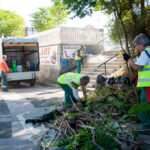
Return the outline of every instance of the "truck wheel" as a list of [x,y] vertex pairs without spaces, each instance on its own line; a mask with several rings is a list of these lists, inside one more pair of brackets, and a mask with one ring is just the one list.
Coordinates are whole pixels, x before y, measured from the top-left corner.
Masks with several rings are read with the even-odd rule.
[[36,81],[37,80],[33,79],[29,81],[30,86],[34,86],[36,82]]

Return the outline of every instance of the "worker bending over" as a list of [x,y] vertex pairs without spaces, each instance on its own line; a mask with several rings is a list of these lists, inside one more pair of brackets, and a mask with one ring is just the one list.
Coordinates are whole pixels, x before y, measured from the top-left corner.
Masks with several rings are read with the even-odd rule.
[[68,73],[62,74],[62,75],[58,77],[57,81],[58,83],[65,92],[65,103],[66,107],[72,107],[72,101],[75,102],[79,101],[80,99],[79,95],[78,94],[78,88],[80,85],[85,99],[86,101],[87,97],[86,90],[85,86],[89,83],[90,79],[88,76],[84,76],[81,74],[69,72]]

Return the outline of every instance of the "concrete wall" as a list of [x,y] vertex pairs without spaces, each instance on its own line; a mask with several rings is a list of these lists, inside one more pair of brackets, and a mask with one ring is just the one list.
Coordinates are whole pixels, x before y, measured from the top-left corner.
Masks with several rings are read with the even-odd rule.
[[56,78],[61,74],[69,71],[75,68],[75,63],[73,55],[75,50],[79,48],[81,44],[86,46],[85,47],[87,48],[86,53],[88,54],[92,54],[96,55],[100,53],[103,49],[101,45],[103,45],[102,41],[103,37],[103,30],[99,29],[91,28],[93,29],[83,28],[76,28],[61,27],[41,32],[31,36],[29,37],[34,37],[38,38],[39,43],[40,59],[40,81],[44,81],[48,80],[49,81],[56,82]]
[[47,81],[56,82],[56,78],[59,76],[60,70],[60,58],[61,46],[59,45],[53,45],[51,46],[40,46],[40,81]]

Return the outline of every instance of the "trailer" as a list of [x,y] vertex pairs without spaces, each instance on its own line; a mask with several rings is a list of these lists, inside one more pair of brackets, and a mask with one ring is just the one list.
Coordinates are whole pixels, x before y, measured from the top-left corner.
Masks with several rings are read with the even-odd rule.
[[33,87],[36,82],[36,80],[40,78],[40,70],[39,65],[40,67],[39,56],[39,46],[37,38],[22,38],[8,37],[6,38],[2,38],[0,42],[0,61],[2,60],[2,56],[5,55],[7,56],[7,64],[10,69],[10,72],[7,77],[8,83],[10,82],[14,82],[18,83],[23,82],[28,82]]

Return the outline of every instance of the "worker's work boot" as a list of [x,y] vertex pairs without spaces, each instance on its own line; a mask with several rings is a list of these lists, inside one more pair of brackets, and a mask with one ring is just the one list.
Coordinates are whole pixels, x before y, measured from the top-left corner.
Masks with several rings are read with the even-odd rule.
[[64,106],[66,108],[71,108],[73,106],[71,104],[65,103]]
[[140,126],[140,130],[145,130],[150,129],[150,125],[146,126],[148,125],[143,125],[143,124]]
[[2,92],[9,92],[9,90],[7,89],[2,89]]

